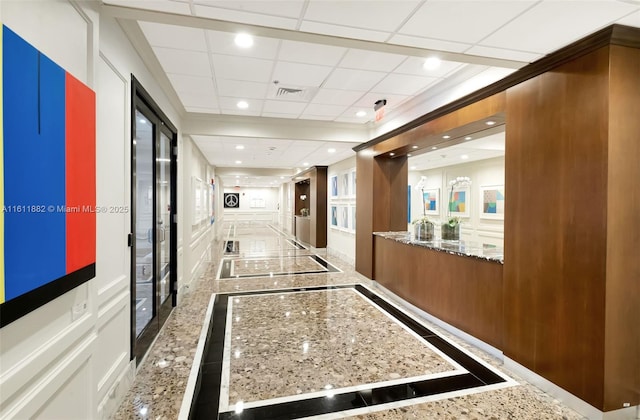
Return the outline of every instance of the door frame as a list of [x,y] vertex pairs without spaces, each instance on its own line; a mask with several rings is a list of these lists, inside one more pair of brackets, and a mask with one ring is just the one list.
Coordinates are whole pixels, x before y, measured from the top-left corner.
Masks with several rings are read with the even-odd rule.
[[[136,359],[136,366],[141,362],[171,312],[177,303],[177,129],[152,98],[137,79],[131,73],[131,213],[131,231],[128,236],[128,245],[130,249],[131,262],[130,267],[131,314],[130,323],[130,360]],[[154,122],[152,154],[153,154],[152,177],[153,194],[152,201],[152,256],[154,307],[156,311],[148,325],[141,332],[139,337],[136,332],[136,264],[135,248],[137,180],[136,165],[136,145],[133,141],[136,137],[136,113],[138,109]],[[156,151],[160,138],[160,131],[169,137],[171,143],[170,184],[171,193],[170,202],[170,261],[169,265],[170,275],[169,279],[170,299],[166,299],[164,306],[160,300],[160,292],[157,286],[161,279],[158,272],[157,219],[157,161]]]

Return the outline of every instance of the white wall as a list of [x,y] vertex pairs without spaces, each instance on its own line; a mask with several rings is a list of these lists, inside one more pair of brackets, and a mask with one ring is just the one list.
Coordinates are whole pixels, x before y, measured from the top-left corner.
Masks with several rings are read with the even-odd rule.
[[356,168],[356,156],[342,161],[328,167],[327,210],[327,252],[332,255],[336,255],[352,265],[355,265],[355,231],[334,228],[331,224],[331,209],[332,205],[343,207],[353,206],[355,212],[355,194],[346,198],[341,195],[337,198],[331,196],[331,177],[337,174],[340,185],[342,182],[342,175],[349,173]]
[[[416,190],[416,186],[420,180],[421,176],[426,176],[425,188],[440,188],[440,216],[428,216],[435,221],[441,222],[446,220],[449,185],[449,181],[457,177],[464,176],[470,177],[472,182],[470,188],[470,217],[462,219],[461,234],[461,239],[482,242],[502,246],[504,234],[504,221],[480,218],[480,186],[504,185],[504,157],[489,159],[424,171],[409,171],[409,183],[412,187],[411,196],[411,219],[414,220],[423,216],[421,191]],[[436,223],[436,236],[439,237],[440,223]]]
[[279,188],[279,227],[286,233],[293,235],[293,225],[294,221],[293,214],[294,209],[293,208],[295,185],[293,182],[285,182]]
[[[223,187],[224,193],[240,193],[240,206],[238,209],[224,208],[224,220],[228,222],[238,222],[261,221],[275,224],[279,224],[279,208],[283,205],[280,201],[280,189],[275,187],[252,188],[246,187],[241,187],[235,188]],[[259,203],[263,203],[265,207],[253,207],[251,206]]]
[[[97,249],[95,278],[1,329],[0,336],[0,418],[32,418],[96,419],[107,418],[116,410],[133,379],[135,368],[130,360],[130,250],[126,244],[126,236],[130,229],[130,214],[97,214]],[[102,206],[131,206],[130,191],[130,77],[133,73],[174,124],[180,129],[180,117],[153,78],[115,20],[99,16],[99,2],[82,2],[80,7],[66,0],[24,1],[0,0],[0,20],[75,76],[96,91],[97,111],[97,205]],[[185,253],[178,262],[179,277],[184,280],[198,262],[194,257],[202,250],[196,246],[195,254]],[[199,159],[197,165],[203,176],[210,178],[214,171]],[[181,167],[188,168],[195,153],[180,157]],[[184,144],[181,140],[180,149],[190,149]],[[184,195],[179,178],[179,194]],[[179,227],[184,217],[180,211]],[[74,305],[79,311],[72,316]]]

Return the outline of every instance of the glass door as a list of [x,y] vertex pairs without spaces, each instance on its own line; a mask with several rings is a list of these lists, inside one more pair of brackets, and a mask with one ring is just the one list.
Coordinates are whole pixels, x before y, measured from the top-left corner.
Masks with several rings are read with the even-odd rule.
[[132,248],[132,287],[131,331],[132,355],[140,362],[176,303],[175,263],[176,259],[176,223],[175,219],[176,197],[176,163],[174,151],[177,137],[176,131],[141,86],[133,78],[132,131],[132,231],[130,237],[130,244]]

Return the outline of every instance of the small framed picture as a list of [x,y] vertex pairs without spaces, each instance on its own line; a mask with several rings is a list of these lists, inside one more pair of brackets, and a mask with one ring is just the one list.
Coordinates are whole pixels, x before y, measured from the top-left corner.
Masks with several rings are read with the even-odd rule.
[[338,197],[339,193],[338,186],[338,177],[337,175],[333,175],[330,179],[331,197]]
[[331,206],[331,214],[330,212],[331,218],[331,227],[334,228],[338,228],[338,219],[339,221],[338,214],[338,206]]
[[440,215],[440,188],[434,188],[432,189],[422,189],[423,198],[423,202],[425,214],[430,215]]
[[470,189],[468,185],[463,187],[454,187],[453,189],[449,188],[448,197],[448,212],[451,216],[464,217],[469,217]]
[[501,220],[504,219],[505,202],[504,185],[497,185],[493,186],[480,186],[480,202],[481,206],[480,211],[480,217],[486,219],[497,219]]

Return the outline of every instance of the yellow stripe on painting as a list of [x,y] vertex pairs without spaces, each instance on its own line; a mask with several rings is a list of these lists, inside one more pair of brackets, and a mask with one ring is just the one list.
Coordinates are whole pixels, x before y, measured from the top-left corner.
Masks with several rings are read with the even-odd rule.
[[3,54],[3,41],[2,37],[3,31],[3,26],[0,21],[0,303],[5,302],[5,280],[4,257],[4,203],[3,154],[3,144],[3,95],[2,84],[3,76],[2,72],[3,68],[3,64],[2,60]]

